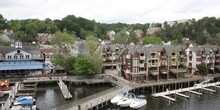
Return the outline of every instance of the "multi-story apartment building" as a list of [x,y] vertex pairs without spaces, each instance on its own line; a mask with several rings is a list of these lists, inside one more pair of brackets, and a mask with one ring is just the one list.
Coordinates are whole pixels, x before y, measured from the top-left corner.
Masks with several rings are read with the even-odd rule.
[[115,44],[111,45],[103,45],[101,46],[102,50],[102,58],[105,70],[106,69],[119,69],[118,61],[116,60],[119,58],[117,58],[120,53],[125,46],[123,45],[118,45]]
[[188,72],[192,74],[196,74],[198,72],[197,65],[201,64],[202,63],[206,64],[208,68],[210,73],[214,73],[219,72],[219,61],[218,63],[219,57],[219,51],[220,53],[219,47],[210,45],[206,46],[203,46],[189,47],[185,50],[187,55],[187,62]]
[[174,78],[179,78],[179,73],[185,73],[186,71],[185,63],[186,55],[184,49],[180,47],[176,48],[171,46],[167,47],[158,46],[142,47],[133,45],[129,45],[131,46],[128,46],[123,50],[119,56],[119,61],[118,59],[121,68],[121,72],[124,73],[124,77],[129,80],[134,80],[132,81],[141,80],[147,80],[150,78],[154,78],[152,79],[158,80],[162,78],[165,79],[169,79],[170,77],[169,76],[171,75],[176,77]]
[[121,71],[121,75],[126,79],[131,81],[144,80],[150,80],[154,79],[157,80],[175,78],[184,77],[186,73],[193,74],[197,73],[197,64],[205,63],[211,73],[216,73],[220,72],[220,48],[216,46],[198,46],[194,47],[176,46],[147,46],[149,47],[144,46],[130,45],[125,46],[115,45],[104,45],[102,51],[103,56],[103,60],[105,64],[105,69],[117,69]]

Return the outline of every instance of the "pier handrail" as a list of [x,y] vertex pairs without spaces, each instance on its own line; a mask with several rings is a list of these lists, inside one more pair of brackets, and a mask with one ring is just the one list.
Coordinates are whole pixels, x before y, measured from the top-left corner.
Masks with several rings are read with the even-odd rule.
[[75,106],[82,104],[84,102],[86,102],[90,100],[91,99],[93,99],[101,96],[107,94],[105,93],[110,93],[116,90],[122,88],[119,86],[115,86],[115,87],[105,90],[101,92],[99,92],[95,94],[89,96],[78,100],[76,101],[71,102],[58,107],[53,109],[54,110],[64,110],[72,107]]

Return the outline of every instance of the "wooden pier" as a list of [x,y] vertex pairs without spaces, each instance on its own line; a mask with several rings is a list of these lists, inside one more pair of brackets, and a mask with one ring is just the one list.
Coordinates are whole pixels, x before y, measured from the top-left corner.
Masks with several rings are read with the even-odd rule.
[[125,80],[125,79],[112,75],[108,74],[106,75],[104,75],[105,80],[117,85],[117,86],[107,90],[101,92],[78,100],[64,105],[57,108],[54,108],[54,110],[76,110],[80,109],[82,110],[86,110],[91,109],[89,110],[95,109],[99,109],[103,107],[105,105],[107,105],[110,100],[119,93],[120,90],[127,90],[129,91],[133,89],[129,86],[126,86],[130,84],[130,82]]
[[58,84],[62,93],[64,97],[64,99],[71,99],[72,97],[72,96],[67,87],[65,83],[61,80],[59,80]]
[[158,93],[152,94],[152,96],[157,97],[162,97],[172,101],[177,101],[173,98],[166,95],[170,95],[173,94],[177,95],[187,98],[189,98],[189,96],[182,94],[180,93],[183,92],[188,92],[193,93],[197,95],[201,95],[203,94],[194,90],[200,89],[205,90],[211,92],[216,92],[216,90],[210,89],[207,87],[218,87],[219,84],[220,86],[220,82],[216,82],[214,83],[198,84],[197,84],[192,87],[185,88],[181,88],[176,90],[171,90],[171,91],[167,89],[167,91]]
[[18,87],[19,83],[17,83],[19,82],[15,83],[15,85],[10,93],[8,98],[5,102],[2,107],[2,110],[9,110],[11,105],[14,100],[15,96],[16,95],[18,91]]

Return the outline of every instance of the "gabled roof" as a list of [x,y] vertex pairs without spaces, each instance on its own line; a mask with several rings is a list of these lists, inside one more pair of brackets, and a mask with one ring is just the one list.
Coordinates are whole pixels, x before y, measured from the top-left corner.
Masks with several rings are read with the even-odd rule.
[[[30,53],[35,55],[40,54],[40,50],[38,48],[31,46],[23,46],[22,48],[18,48],[24,51],[26,51]],[[4,46],[0,46],[0,51],[2,54],[6,54],[15,50],[17,49],[14,47]]]

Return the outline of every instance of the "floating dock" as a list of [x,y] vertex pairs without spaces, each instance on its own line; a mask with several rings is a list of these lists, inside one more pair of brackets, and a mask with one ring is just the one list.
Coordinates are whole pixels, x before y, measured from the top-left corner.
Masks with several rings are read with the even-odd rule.
[[71,99],[72,97],[72,96],[67,87],[65,83],[61,80],[59,80],[58,84],[62,93],[64,97],[64,99]]
[[214,83],[198,84],[194,85],[193,87],[183,88],[175,90],[171,90],[171,91],[167,89],[167,91],[158,93],[152,94],[152,96],[157,97],[162,97],[169,100],[173,101],[177,101],[173,98],[166,95],[170,95],[173,94],[187,98],[189,98],[189,96],[182,94],[180,93],[183,92],[188,92],[193,93],[197,95],[201,95],[203,94],[194,90],[200,89],[205,90],[211,92],[216,92],[216,90],[210,89],[206,87],[215,87],[219,88],[220,83],[218,82],[216,82]]

